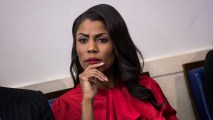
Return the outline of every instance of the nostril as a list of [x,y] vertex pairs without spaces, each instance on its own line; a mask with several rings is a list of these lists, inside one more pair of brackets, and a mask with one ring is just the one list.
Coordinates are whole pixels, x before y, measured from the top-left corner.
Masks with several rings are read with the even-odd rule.
[[88,50],[88,53],[97,53],[97,50],[93,49],[94,50]]

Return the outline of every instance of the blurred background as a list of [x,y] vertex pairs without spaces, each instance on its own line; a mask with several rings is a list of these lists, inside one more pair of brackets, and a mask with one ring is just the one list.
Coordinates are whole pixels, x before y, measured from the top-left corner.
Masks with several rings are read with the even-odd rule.
[[72,0],[0,0],[0,86],[19,87],[63,78],[70,77],[69,68],[71,57],[71,50],[73,41],[71,31],[73,22],[76,17],[91,6],[102,3],[110,4],[116,8],[121,14],[126,22],[133,40],[144,56],[146,62],[147,61],[164,57],[169,56],[212,48],[213,44],[213,0],[207,0],[141,0],[128,1],[118,0],[96,0],[88,1],[80,0],[76,1]]

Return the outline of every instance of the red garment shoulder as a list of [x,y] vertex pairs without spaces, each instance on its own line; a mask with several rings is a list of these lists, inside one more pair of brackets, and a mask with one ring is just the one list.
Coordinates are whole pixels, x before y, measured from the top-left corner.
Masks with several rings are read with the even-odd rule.
[[176,113],[176,111],[172,108],[163,92],[160,87],[158,83],[156,81],[149,77],[145,75],[144,75],[140,77],[139,84],[144,86],[152,91],[156,99],[158,104],[161,104],[163,102],[165,103],[162,109],[163,109],[162,112],[163,110],[163,115],[164,115],[166,119],[171,120],[177,120]]
[[[67,120],[69,119],[69,115],[73,116],[73,120],[76,119],[78,120],[80,118],[81,108],[81,104],[80,106],[82,99],[82,92],[79,84],[78,86],[75,86],[77,87],[67,92],[66,93],[55,100],[52,106],[52,111],[54,115],[55,119],[56,120]],[[74,111],[76,112],[73,112]]]
[[145,75],[144,75],[140,77],[139,84],[151,90],[153,93],[158,103],[160,104],[165,101],[165,97],[159,85],[156,81],[149,77]]

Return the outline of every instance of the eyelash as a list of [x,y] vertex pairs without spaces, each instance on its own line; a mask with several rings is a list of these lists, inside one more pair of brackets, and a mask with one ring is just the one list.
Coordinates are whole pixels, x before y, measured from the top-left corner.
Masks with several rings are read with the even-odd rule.
[[101,43],[105,43],[109,40],[106,38],[98,38],[98,41]]
[[[109,40],[106,38],[97,38],[97,41],[100,43],[105,43]],[[78,41],[83,44],[87,43],[88,39],[86,38],[79,38]]]
[[78,39],[79,42],[85,44],[88,40],[85,38],[82,38]]

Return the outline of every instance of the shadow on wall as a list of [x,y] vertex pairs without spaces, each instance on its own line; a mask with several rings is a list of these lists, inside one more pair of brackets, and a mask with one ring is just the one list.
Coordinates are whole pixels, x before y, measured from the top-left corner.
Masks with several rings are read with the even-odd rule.
[[180,120],[195,120],[195,115],[193,111],[191,103],[188,92],[185,80],[183,73],[179,73],[174,79],[175,79],[175,85],[176,95],[176,99],[177,103],[176,101],[177,106],[176,111],[177,109],[177,115]]

